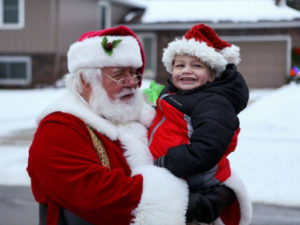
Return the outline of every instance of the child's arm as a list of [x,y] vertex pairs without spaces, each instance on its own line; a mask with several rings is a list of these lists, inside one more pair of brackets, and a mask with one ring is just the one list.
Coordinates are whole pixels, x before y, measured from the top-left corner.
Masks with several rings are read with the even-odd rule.
[[196,173],[206,171],[215,166],[225,153],[227,148],[229,145],[235,132],[239,126],[239,120],[232,108],[231,103],[226,100],[224,96],[220,95],[213,95],[202,100],[193,108],[191,115],[191,121],[193,129],[193,133],[190,139],[190,144],[185,144],[170,148],[165,156],[157,159],[155,162],[156,165],[167,168],[169,170],[175,175],[179,177],[186,177]]

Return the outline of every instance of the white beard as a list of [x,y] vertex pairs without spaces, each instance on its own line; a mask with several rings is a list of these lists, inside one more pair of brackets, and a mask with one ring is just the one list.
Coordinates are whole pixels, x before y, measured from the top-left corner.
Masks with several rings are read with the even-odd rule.
[[[119,94],[116,100],[111,100],[108,96],[101,83],[99,82],[94,82],[92,86],[92,92],[89,104],[93,111],[99,115],[115,123],[125,123],[135,121],[139,121],[143,103],[143,95],[136,89],[126,89]],[[133,97],[127,102],[123,102],[118,98],[131,92],[134,93]]]

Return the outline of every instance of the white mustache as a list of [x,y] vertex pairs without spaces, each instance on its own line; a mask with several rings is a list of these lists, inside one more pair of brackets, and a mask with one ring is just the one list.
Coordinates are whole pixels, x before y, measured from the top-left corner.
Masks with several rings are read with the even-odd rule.
[[121,89],[123,90],[115,96],[118,98],[122,98],[124,96],[133,94],[134,95],[136,91],[136,89],[134,88],[123,88],[125,89]]

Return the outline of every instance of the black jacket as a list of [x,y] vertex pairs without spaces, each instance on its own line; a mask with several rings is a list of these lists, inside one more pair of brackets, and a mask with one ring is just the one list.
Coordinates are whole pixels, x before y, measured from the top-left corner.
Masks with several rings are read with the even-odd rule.
[[237,114],[245,108],[247,104],[249,96],[249,91],[246,83],[243,77],[237,70],[235,64],[228,64],[225,69],[215,81],[189,91],[184,91],[177,89],[169,80],[168,84],[159,96],[163,96],[167,93],[173,93],[163,98],[164,100],[183,113],[190,116],[193,130],[190,140],[190,144],[185,144],[173,147],[169,149],[167,155],[158,160],[164,164],[163,166],[170,170],[175,175],[179,177],[186,177],[198,173],[206,171],[214,167],[224,154],[232,139],[234,133],[239,127],[239,121]]

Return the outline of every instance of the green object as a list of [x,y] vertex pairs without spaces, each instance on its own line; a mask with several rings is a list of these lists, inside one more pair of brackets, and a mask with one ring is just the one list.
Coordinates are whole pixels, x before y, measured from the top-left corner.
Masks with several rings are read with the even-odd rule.
[[149,88],[144,89],[144,93],[146,94],[148,102],[151,103],[153,103],[156,107],[156,101],[164,87],[164,85],[157,84],[155,81],[151,81]]
[[107,55],[111,56],[113,52],[113,49],[123,40],[119,39],[115,40],[112,42],[108,42],[108,40],[106,36],[105,35],[101,43],[102,47]]

